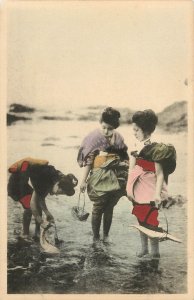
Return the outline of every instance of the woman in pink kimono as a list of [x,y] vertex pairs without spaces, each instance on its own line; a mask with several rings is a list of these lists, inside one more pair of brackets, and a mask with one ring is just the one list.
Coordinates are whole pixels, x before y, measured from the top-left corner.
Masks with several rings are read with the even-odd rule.
[[98,242],[100,239],[100,234],[99,234],[102,216],[103,216],[103,241],[108,243],[108,236],[112,221],[114,207],[118,201],[126,192],[126,186],[128,174],[128,160],[127,147],[122,136],[115,129],[119,127],[119,123],[120,113],[116,110],[108,106],[102,113],[100,120],[100,128],[97,129],[89,133],[84,139],[80,147],[77,160],[81,168],[84,167],[83,178],[80,187],[80,192],[85,192],[87,186],[88,196],[93,203],[92,218],[92,222],[93,238],[94,242]]
[[[140,143],[140,150],[135,149],[131,152],[129,173],[127,187],[127,192],[128,198],[133,202],[133,209],[132,213],[136,216],[140,225],[156,231],[160,231],[163,229],[159,227],[158,214],[158,210],[163,200],[167,199],[167,191],[168,175],[174,171],[176,167],[176,152],[173,146],[169,144],[167,145],[160,143],[152,142],[151,136],[154,131],[158,121],[156,114],[151,110],[146,110],[142,111],[139,111],[134,114],[132,118],[132,124],[135,137]],[[159,259],[160,255],[159,250],[159,240],[155,238],[150,238],[151,250],[151,258]],[[138,257],[142,257],[148,254],[148,236],[141,232],[140,233],[142,250],[138,253]]]

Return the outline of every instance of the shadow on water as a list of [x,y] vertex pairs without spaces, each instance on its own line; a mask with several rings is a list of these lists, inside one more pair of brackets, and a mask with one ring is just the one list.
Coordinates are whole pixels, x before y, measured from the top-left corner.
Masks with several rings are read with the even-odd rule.
[[143,294],[148,293],[152,294],[153,293],[159,293],[164,292],[164,288],[162,287],[160,277],[161,279],[162,273],[162,272],[159,266],[160,266],[160,261],[158,260],[148,260],[138,259],[137,257],[137,261],[130,266],[130,278],[128,282],[123,284],[122,289],[123,287],[123,293],[139,293]]
[[114,264],[114,260],[109,251],[109,246],[102,243],[97,245],[95,244],[90,245],[86,254],[85,259],[82,270],[79,273],[75,279],[76,285],[76,290],[80,293],[111,293],[113,290],[111,279],[112,275],[112,268]]

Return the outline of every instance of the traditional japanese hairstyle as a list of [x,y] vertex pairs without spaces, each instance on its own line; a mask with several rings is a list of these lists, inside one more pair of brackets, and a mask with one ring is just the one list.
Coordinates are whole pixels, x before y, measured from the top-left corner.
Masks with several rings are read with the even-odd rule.
[[63,194],[70,196],[74,195],[75,192],[74,187],[78,184],[78,180],[77,179],[73,174],[69,174],[65,175],[60,172],[59,175],[58,183],[59,189],[60,187],[63,192]]
[[102,113],[100,120],[100,123],[104,122],[110,125],[115,129],[118,127],[119,127],[120,123],[119,120],[120,116],[120,112],[116,110],[111,107],[107,107]]
[[145,132],[149,134],[153,133],[158,122],[158,118],[154,111],[150,109],[146,109],[148,110],[141,111],[137,111],[132,117],[132,122],[136,124],[137,126],[141,128],[143,132]]

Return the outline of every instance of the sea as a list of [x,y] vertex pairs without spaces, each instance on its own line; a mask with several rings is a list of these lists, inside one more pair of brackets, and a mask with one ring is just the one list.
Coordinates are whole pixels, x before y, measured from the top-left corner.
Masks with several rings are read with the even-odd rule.
[[[140,239],[139,232],[130,226],[137,223],[136,219],[131,213],[133,207],[126,197],[121,198],[115,208],[112,225],[110,232],[110,242],[105,245],[102,241],[97,245],[93,244],[91,225],[91,218],[92,204],[86,194],[85,210],[91,214],[86,221],[79,221],[72,216],[72,207],[77,205],[79,197],[79,186],[84,170],[78,166],[76,159],[80,144],[85,135],[100,125],[97,121],[79,120],[47,120],[36,117],[29,121],[19,121],[7,127],[7,148],[8,166],[16,161],[25,157],[29,157],[46,159],[59,170],[65,174],[72,173],[78,178],[79,182],[74,196],[70,197],[63,195],[47,197],[46,202],[48,207],[55,219],[58,237],[61,241],[60,247],[60,254],[53,255],[45,253],[38,242],[29,243],[20,240],[19,237],[22,231],[22,217],[23,209],[19,203],[7,197],[8,213],[8,255],[7,292],[11,294],[182,294],[187,293],[187,269],[188,265],[187,248],[187,184],[186,177],[187,155],[187,131],[174,134],[157,129],[155,135],[155,140],[175,145],[177,153],[177,169],[169,178],[169,195],[175,197],[182,197],[186,200],[167,209],[163,209],[160,214],[161,225],[166,229],[166,218],[168,222],[168,232],[181,239],[182,243],[178,243],[168,240],[160,242],[160,249],[161,259],[157,261],[138,259],[137,254],[140,248]],[[130,125],[121,125],[117,130],[122,134],[129,149],[132,149],[133,140],[132,129]],[[32,238],[34,234],[34,219],[29,230]]]

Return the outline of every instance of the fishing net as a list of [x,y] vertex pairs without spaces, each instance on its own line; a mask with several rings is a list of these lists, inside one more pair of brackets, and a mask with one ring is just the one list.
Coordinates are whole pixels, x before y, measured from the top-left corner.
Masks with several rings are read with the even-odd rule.
[[[54,223],[55,224],[50,224],[47,228],[43,230],[43,233],[41,237],[42,241],[42,243],[47,244],[47,243],[53,246],[61,246],[64,242],[64,241],[59,239],[58,236],[56,224]],[[44,237],[44,242],[43,240]]]
[[60,253],[60,250],[55,246],[54,231],[53,233],[50,226],[48,229],[43,229],[41,226],[40,228],[40,244],[43,250],[43,252],[47,253],[54,254]]
[[[73,206],[72,209],[72,215],[74,218],[75,219],[81,221],[86,221],[89,215],[89,213],[84,209],[85,205],[85,193],[82,193],[80,192],[78,200],[78,202],[77,206]],[[83,203],[82,207],[80,204],[81,200],[81,193],[83,196]]]

